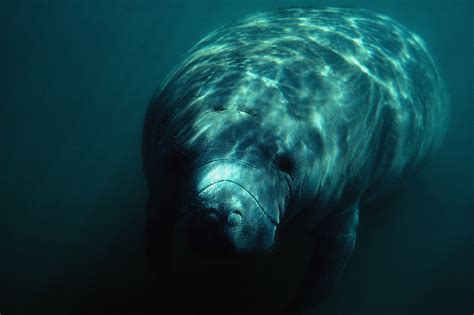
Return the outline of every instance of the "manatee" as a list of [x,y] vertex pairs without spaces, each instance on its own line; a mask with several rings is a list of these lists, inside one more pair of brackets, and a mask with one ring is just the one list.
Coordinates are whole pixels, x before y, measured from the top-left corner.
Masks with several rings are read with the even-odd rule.
[[295,313],[311,303],[337,280],[352,253],[356,239],[359,207],[381,196],[400,178],[414,172],[440,145],[447,126],[447,100],[445,88],[434,61],[422,39],[391,18],[364,9],[346,8],[288,8],[251,15],[238,22],[218,28],[192,47],[183,60],[167,77],[152,97],[145,118],[143,137],[143,160],[149,195],[147,206],[148,215],[145,230],[146,257],[157,273],[166,273],[172,264],[173,237],[178,221],[184,225],[182,233],[187,245],[197,255],[220,258],[271,255],[277,240],[285,229],[292,227],[307,233],[314,242],[314,249],[299,293],[289,307]]

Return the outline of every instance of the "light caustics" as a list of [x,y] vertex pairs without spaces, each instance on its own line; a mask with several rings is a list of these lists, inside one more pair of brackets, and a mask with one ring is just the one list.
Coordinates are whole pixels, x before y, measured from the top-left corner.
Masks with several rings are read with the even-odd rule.
[[432,148],[438,145],[439,134],[444,132],[444,91],[434,63],[430,58],[425,45],[421,39],[390,18],[369,11],[332,8],[321,10],[295,9],[251,15],[238,24],[217,29],[194,46],[184,61],[164,82],[175,92],[168,104],[175,106],[170,124],[176,126],[177,139],[185,139],[186,147],[212,148],[216,139],[226,139],[231,149],[225,151],[224,157],[245,160],[245,155],[256,147],[248,143],[266,143],[273,155],[291,148],[297,152],[304,164],[318,172],[317,185],[327,192],[345,187],[341,183],[356,177],[361,169],[373,167],[375,159],[379,160],[380,167],[371,171],[372,180],[378,176],[396,177],[407,168],[422,160]]

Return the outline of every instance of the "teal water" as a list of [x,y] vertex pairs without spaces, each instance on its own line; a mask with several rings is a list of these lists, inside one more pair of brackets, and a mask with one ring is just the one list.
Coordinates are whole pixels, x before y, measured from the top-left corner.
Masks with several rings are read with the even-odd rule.
[[[142,123],[147,103],[158,84],[193,44],[214,28],[256,11],[298,4],[316,4],[310,1],[143,1],[32,0],[0,3],[1,50],[0,163],[0,314],[102,314],[109,312],[135,314],[145,309],[142,289],[153,281],[143,262],[143,230],[146,190],[141,168],[140,148]],[[472,109],[474,85],[471,75],[474,71],[472,52],[474,41],[473,2],[467,1],[324,1],[317,4],[348,5],[376,10],[393,17],[425,39],[437,61],[449,89],[451,109],[450,125],[446,139],[440,151],[419,174],[402,182],[401,187],[383,202],[361,213],[358,243],[339,287],[318,310],[318,314],[471,314],[474,310],[474,203],[472,190],[474,186]],[[264,300],[272,304],[272,294],[262,293]]]

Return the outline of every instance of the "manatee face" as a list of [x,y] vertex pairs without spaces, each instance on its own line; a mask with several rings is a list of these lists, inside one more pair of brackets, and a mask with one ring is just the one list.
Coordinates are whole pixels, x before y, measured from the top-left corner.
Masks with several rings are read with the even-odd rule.
[[281,209],[285,204],[288,193],[288,184],[282,180],[277,172],[269,167],[260,167],[247,161],[225,158],[210,160],[197,168],[191,181],[192,185],[183,218],[185,237],[192,251],[203,256],[237,256],[259,254],[264,254],[270,251],[274,241],[276,229],[280,219]]

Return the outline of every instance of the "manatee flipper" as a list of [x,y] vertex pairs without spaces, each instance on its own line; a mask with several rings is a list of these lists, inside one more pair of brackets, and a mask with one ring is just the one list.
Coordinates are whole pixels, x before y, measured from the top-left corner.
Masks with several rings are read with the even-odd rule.
[[331,214],[327,217],[318,225],[314,231],[314,244],[312,256],[308,268],[308,270],[302,281],[301,287],[294,300],[290,305],[288,311],[293,314],[298,314],[312,306],[317,305],[329,292],[341,275],[348,261],[352,254],[356,240],[357,230],[359,215],[359,204],[357,203],[352,206],[342,211]]
[[147,212],[148,217],[145,229],[145,250],[146,258],[152,269],[157,272],[163,271],[167,271],[171,268],[172,246],[172,240],[174,225],[170,219],[170,215],[164,209],[160,209],[158,204],[150,199],[147,203]]
[[148,292],[151,301],[156,301],[157,297],[162,297],[162,301],[158,301],[159,304],[165,301],[172,290],[170,277],[172,269],[172,258],[173,234],[175,225],[172,217],[171,212],[159,206],[157,201],[148,200],[147,207],[148,216],[145,228],[145,254],[147,262],[153,271],[156,278],[154,282],[155,286]]

